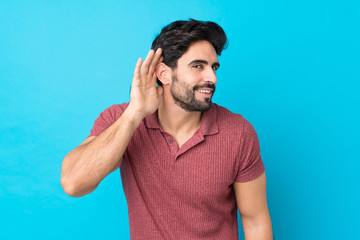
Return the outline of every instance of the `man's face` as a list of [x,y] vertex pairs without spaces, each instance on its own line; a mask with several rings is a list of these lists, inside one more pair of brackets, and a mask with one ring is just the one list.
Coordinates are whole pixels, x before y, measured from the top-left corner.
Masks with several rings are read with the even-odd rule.
[[178,60],[177,67],[172,74],[172,81],[170,89],[172,95],[175,103],[185,110],[188,111],[198,111],[203,112],[209,110],[211,106],[211,99],[214,93],[217,80],[216,75],[216,71],[220,65],[219,64],[216,52],[213,46],[208,41],[199,41],[192,44],[188,49]]

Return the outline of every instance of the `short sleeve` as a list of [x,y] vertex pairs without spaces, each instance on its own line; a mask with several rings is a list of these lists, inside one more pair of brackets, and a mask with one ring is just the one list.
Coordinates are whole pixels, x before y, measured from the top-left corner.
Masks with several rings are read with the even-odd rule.
[[100,134],[114,123],[121,115],[126,108],[128,104],[124,103],[120,105],[118,104],[113,105],[102,112],[95,121],[90,133],[89,137],[92,136],[97,136]]
[[238,162],[237,167],[237,174],[235,180],[237,182],[247,182],[255,179],[261,175],[265,170],[264,165],[261,158],[259,141],[255,130],[251,124],[246,119],[242,119],[244,120],[241,134],[239,150],[237,157]]

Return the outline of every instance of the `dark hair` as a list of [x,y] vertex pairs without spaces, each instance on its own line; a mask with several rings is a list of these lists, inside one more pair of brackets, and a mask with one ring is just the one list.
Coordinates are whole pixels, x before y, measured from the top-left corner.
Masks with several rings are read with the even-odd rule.
[[[226,35],[223,29],[217,24],[213,22],[209,21],[199,21],[192,19],[188,21],[176,21],[171,23],[163,28],[158,36],[154,40],[152,44],[152,49],[156,51],[157,48],[162,48],[163,62],[174,70],[177,66],[177,62],[180,57],[186,52],[191,44],[198,41],[205,40],[212,44],[217,54],[221,55],[222,50],[226,48],[228,44]],[[158,86],[163,84],[158,80]]]

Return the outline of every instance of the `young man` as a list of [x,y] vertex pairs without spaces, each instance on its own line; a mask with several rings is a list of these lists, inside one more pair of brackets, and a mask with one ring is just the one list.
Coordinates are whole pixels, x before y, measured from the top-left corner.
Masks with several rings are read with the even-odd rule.
[[264,168],[260,155],[259,143],[254,128],[241,115],[235,114],[211,102],[217,81],[216,72],[220,65],[218,58],[227,42],[226,36],[222,28],[215,23],[191,20],[173,22],[164,28],[154,41],[150,51],[144,61],[140,58],[136,64],[132,85],[129,104],[114,105],[102,112],[96,120],[90,135],[87,139],[65,157],[62,166],[61,184],[67,194],[77,197],[87,194],[94,190],[105,176],[120,167],[123,186],[128,205],[131,239],[238,239],[237,206],[240,212],[246,239],[272,239],[272,227],[266,199],[266,184]]

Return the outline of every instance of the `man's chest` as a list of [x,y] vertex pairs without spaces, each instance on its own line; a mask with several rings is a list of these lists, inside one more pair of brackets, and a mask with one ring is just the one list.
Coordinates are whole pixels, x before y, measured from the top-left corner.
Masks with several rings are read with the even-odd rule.
[[235,158],[236,152],[235,148],[231,146],[231,142],[211,136],[204,138],[194,136],[195,139],[191,139],[187,142],[179,149],[174,139],[169,136],[159,133],[158,135],[152,136],[135,136],[135,138],[141,138],[142,141],[132,141],[129,145],[125,156],[127,165],[127,171],[130,171],[137,185],[142,189],[151,189],[151,194],[165,194],[179,198],[183,198],[189,200],[206,201],[210,198],[217,200],[228,197],[232,190],[232,184],[236,176],[235,165]]

